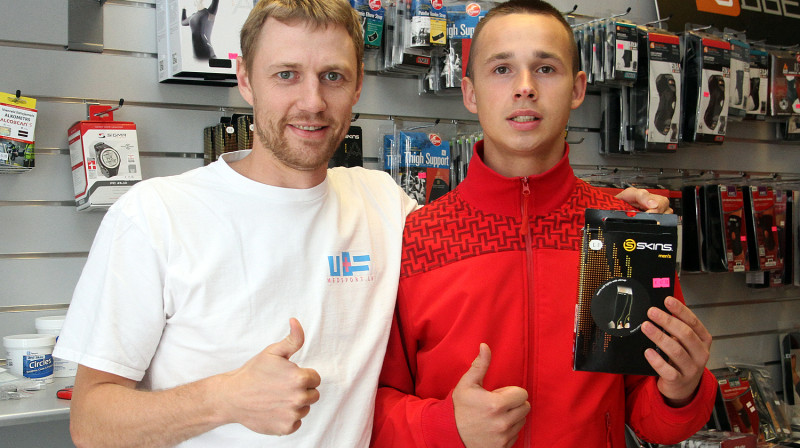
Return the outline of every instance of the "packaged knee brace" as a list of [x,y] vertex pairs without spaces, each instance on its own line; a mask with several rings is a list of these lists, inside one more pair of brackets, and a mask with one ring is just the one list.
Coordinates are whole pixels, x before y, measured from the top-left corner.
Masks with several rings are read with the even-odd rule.
[[768,52],[762,48],[751,47],[750,54],[750,90],[745,103],[747,115],[751,118],[760,120],[764,120],[767,113],[768,90],[769,80],[769,70],[770,64]]
[[630,121],[633,128],[634,151],[650,151],[671,152],[676,150],[678,145],[681,110],[681,69],[680,42],[677,35],[666,30],[643,26],[638,28],[638,55],[639,77],[631,90]]
[[750,45],[742,40],[734,37],[729,37],[728,40],[731,48],[730,59],[730,87],[728,90],[728,116],[732,118],[743,118],[747,115],[746,101],[750,93]]
[[685,111],[683,126],[683,141],[689,141],[723,143],[727,124],[728,92],[730,85],[730,43],[715,36],[697,31],[688,31],[680,38],[683,52],[683,94]]
[[609,19],[605,25],[605,54],[604,60],[605,83],[612,84],[631,85],[637,80],[638,58],[638,31],[635,24],[622,20]]
[[579,288],[575,319],[574,370],[627,374],[656,375],[643,354],[646,348],[658,349],[641,331],[641,325],[647,319],[646,312],[651,307],[664,308],[664,298],[674,294],[678,219],[676,215],[657,215],[641,213],[587,209],[582,241]]

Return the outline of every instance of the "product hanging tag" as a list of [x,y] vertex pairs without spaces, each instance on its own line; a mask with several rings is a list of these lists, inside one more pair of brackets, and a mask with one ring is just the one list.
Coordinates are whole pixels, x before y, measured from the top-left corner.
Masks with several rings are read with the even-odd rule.
[[11,173],[20,173],[28,171],[35,166],[34,151],[34,134],[37,115],[36,104],[36,99],[0,92],[0,174]]

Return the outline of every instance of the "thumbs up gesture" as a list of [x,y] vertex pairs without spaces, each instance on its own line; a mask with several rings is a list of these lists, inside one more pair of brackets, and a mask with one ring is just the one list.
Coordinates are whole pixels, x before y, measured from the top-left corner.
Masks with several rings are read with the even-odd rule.
[[509,447],[514,444],[530,410],[527,391],[521,387],[510,386],[488,391],[483,388],[483,381],[491,361],[491,353],[488,345],[481,343],[479,350],[479,354],[470,367],[460,379],[453,392],[454,409],[457,428],[461,438],[467,448],[488,447]]
[[224,412],[226,423],[240,423],[252,430],[263,434],[286,435],[295,432],[301,425],[301,419],[309,413],[311,405],[319,400],[319,393],[316,388],[320,385],[320,376],[315,370],[298,366],[288,359],[304,345],[304,332],[299,322],[293,317],[290,321],[290,333],[286,338],[268,346],[238,369],[222,375],[223,380]]

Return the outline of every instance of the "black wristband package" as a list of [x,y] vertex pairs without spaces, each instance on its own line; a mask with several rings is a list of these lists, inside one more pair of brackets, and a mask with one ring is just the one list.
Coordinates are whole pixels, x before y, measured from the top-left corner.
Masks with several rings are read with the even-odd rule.
[[665,309],[664,298],[674,294],[678,219],[675,214],[657,215],[644,213],[587,209],[582,241],[579,287],[575,321],[574,370],[626,374],[657,375],[644,356],[645,348],[659,349],[641,332],[641,325],[647,318],[647,310],[651,307]]
[[747,43],[735,38],[729,38],[728,41],[731,47],[730,60],[730,87],[728,90],[728,97],[729,101],[728,114],[729,118],[743,118],[747,115],[746,101],[750,93],[750,45]]
[[681,109],[681,70],[680,41],[677,35],[665,30],[641,25],[638,29],[638,55],[639,77],[631,90],[630,121],[635,151],[674,152],[678,146]]
[[728,93],[730,86],[730,43],[712,35],[696,31],[687,31],[681,38],[683,61],[683,97],[685,110],[682,135],[684,141],[722,143],[726,132],[728,109]]
[[759,120],[764,120],[767,113],[768,90],[769,84],[769,70],[770,64],[768,52],[762,48],[751,47],[750,52],[750,89],[746,101],[746,112],[749,117]]

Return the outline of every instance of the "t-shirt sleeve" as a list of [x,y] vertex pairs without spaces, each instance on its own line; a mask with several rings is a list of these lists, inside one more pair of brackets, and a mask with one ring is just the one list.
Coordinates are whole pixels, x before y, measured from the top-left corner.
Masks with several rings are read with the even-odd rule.
[[108,211],[99,228],[71,301],[65,322],[53,355],[85,366],[139,381],[143,378],[158,345],[166,321],[163,297],[164,255],[155,249],[152,236],[131,220],[120,203]]

